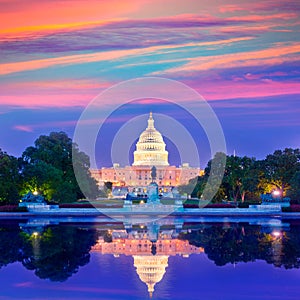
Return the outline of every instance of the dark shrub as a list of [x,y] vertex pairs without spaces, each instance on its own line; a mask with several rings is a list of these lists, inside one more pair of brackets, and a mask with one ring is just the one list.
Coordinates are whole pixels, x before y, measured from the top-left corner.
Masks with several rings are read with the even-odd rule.
[[241,202],[238,204],[238,208],[249,208],[249,203],[247,202]]
[[282,208],[282,212],[300,212],[300,205],[298,204],[293,204],[291,205],[289,206],[291,207],[284,207]]
[[0,206],[0,212],[26,212],[28,211],[27,207],[20,207],[17,205],[3,205],[5,206]]
[[209,204],[204,207],[206,208],[235,208],[235,206],[231,204],[221,203],[216,203],[212,204]]

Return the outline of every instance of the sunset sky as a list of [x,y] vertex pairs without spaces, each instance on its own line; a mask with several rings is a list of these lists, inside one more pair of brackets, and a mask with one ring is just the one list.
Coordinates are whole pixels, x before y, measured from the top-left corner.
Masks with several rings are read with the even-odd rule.
[[[235,150],[238,155],[246,155],[261,158],[277,149],[300,147],[300,2],[296,0],[267,0],[263,1],[215,0],[206,1],[192,0],[179,1],[171,0],[91,1],[51,0],[0,0],[0,129],[0,149],[19,157],[25,148],[31,145],[39,135],[62,130],[72,136],[79,116],[88,103],[103,90],[125,80],[147,76],[162,77],[177,80],[193,88],[207,100],[217,115],[223,128],[229,155]],[[162,104],[161,108],[135,104],[135,110],[129,108],[116,115],[115,126],[122,126],[124,119],[153,110],[164,115],[164,109],[171,116],[169,109]],[[123,103],[121,97],[111,104],[115,106]],[[104,159],[101,164],[106,166],[110,162]],[[197,133],[193,131],[193,136],[197,141]],[[103,104],[103,110],[108,109],[107,104]],[[204,156],[203,162],[207,160],[209,155]]]

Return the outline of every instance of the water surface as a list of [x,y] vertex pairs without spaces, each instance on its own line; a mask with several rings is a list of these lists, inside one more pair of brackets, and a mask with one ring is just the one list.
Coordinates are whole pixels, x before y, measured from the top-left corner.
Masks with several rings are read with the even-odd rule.
[[167,218],[154,223],[129,224],[98,219],[91,222],[75,222],[71,219],[57,220],[53,224],[46,220],[7,220],[0,222],[0,299],[150,299],[239,299],[299,299],[300,291],[300,222],[273,220],[238,221],[214,222],[204,219],[200,222],[195,219],[188,220]]

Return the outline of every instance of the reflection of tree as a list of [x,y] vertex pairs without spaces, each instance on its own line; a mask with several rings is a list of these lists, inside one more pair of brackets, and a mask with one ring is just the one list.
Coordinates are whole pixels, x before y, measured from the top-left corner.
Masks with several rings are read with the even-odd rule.
[[[53,281],[64,281],[78,271],[79,267],[89,263],[89,252],[91,247],[96,243],[97,235],[95,229],[86,229],[74,226],[52,226],[43,230],[34,230],[20,231],[18,224],[9,224],[0,226],[0,268],[14,262],[20,261],[27,269],[34,270],[37,276],[44,279],[48,278]],[[179,238],[187,240],[193,245],[204,248],[209,259],[214,261],[216,265],[221,266],[231,263],[254,261],[258,259],[263,260],[277,267],[292,268],[300,268],[300,226],[292,223],[289,230],[282,232],[274,230],[270,227],[264,228],[258,225],[240,224],[229,224],[225,223],[211,224],[206,223],[198,225],[193,224],[195,229],[180,233]],[[107,242],[111,241],[111,230],[99,232]],[[191,229],[190,225],[185,225],[185,229]]]
[[236,224],[225,227],[223,223],[218,225],[203,228],[189,233],[180,234],[180,238],[189,240],[190,244],[203,247],[209,259],[213,260],[217,266],[221,266],[230,263],[255,261],[257,258],[263,260],[278,267],[293,268],[300,268],[300,246],[299,227],[293,226],[290,231],[285,232],[279,237],[272,236],[272,233],[263,233],[260,226],[240,225]]
[[27,269],[34,270],[37,276],[44,279],[48,278],[53,281],[64,281],[78,271],[78,268],[88,263],[90,257],[89,253],[91,246],[95,245],[96,239],[95,232],[92,230],[86,230],[69,226],[49,227],[45,232],[40,235],[34,236],[35,235],[29,237],[32,244],[32,251],[27,259],[23,260],[23,264]]
[[260,241],[260,247],[261,259],[265,259],[268,263],[273,264],[278,267],[283,267],[287,269],[296,268],[300,268],[300,246],[299,227],[293,227],[288,231],[283,233],[281,237],[277,238],[272,236],[272,234],[265,234]]
[[1,227],[0,228],[0,268],[14,262],[19,261],[23,259],[24,252],[24,248],[26,248],[26,244],[20,232],[18,224],[11,224],[9,226]]
[[255,260],[258,254],[257,239],[255,235],[256,231],[260,229],[253,225],[247,232],[247,238],[245,235],[245,227],[236,225],[232,226],[227,226],[225,227],[220,225],[218,226],[213,226],[185,235],[185,238],[189,239],[190,243],[194,245],[204,247],[205,251],[209,259],[213,260],[217,265],[221,266],[229,263],[233,263],[238,261],[242,261],[246,262]]
[[35,274],[41,278],[48,278],[53,281],[64,281],[78,271],[78,268],[88,263],[90,258],[89,251],[96,241],[96,235],[94,230],[68,226],[61,226],[49,227],[42,233],[34,232],[26,233],[20,230],[18,224],[9,224],[9,226],[4,226],[0,227],[0,268],[14,262],[20,261],[28,270],[35,270]]

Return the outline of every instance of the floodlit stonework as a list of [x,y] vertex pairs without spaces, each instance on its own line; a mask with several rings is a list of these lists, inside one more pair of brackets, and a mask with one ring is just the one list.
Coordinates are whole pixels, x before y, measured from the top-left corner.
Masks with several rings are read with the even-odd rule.
[[121,167],[119,164],[115,163],[113,167],[107,168],[95,169],[91,170],[92,176],[96,179],[100,186],[104,185],[105,182],[112,182],[114,186],[141,187],[145,187],[149,185],[151,181],[151,169],[154,165],[157,170],[157,175],[156,182],[161,187],[169,187],[176,186],[188,183],[190,179],[194,178],[204,172],[197,168],[191,167],[187,162],[178,167],[169,165],[168,158],[168,152],[161,133],[155,128],[152,113],[150,113],[147,128],[142,132],[136,145],[136,149],[134,152],[134,161],[132,166]]

